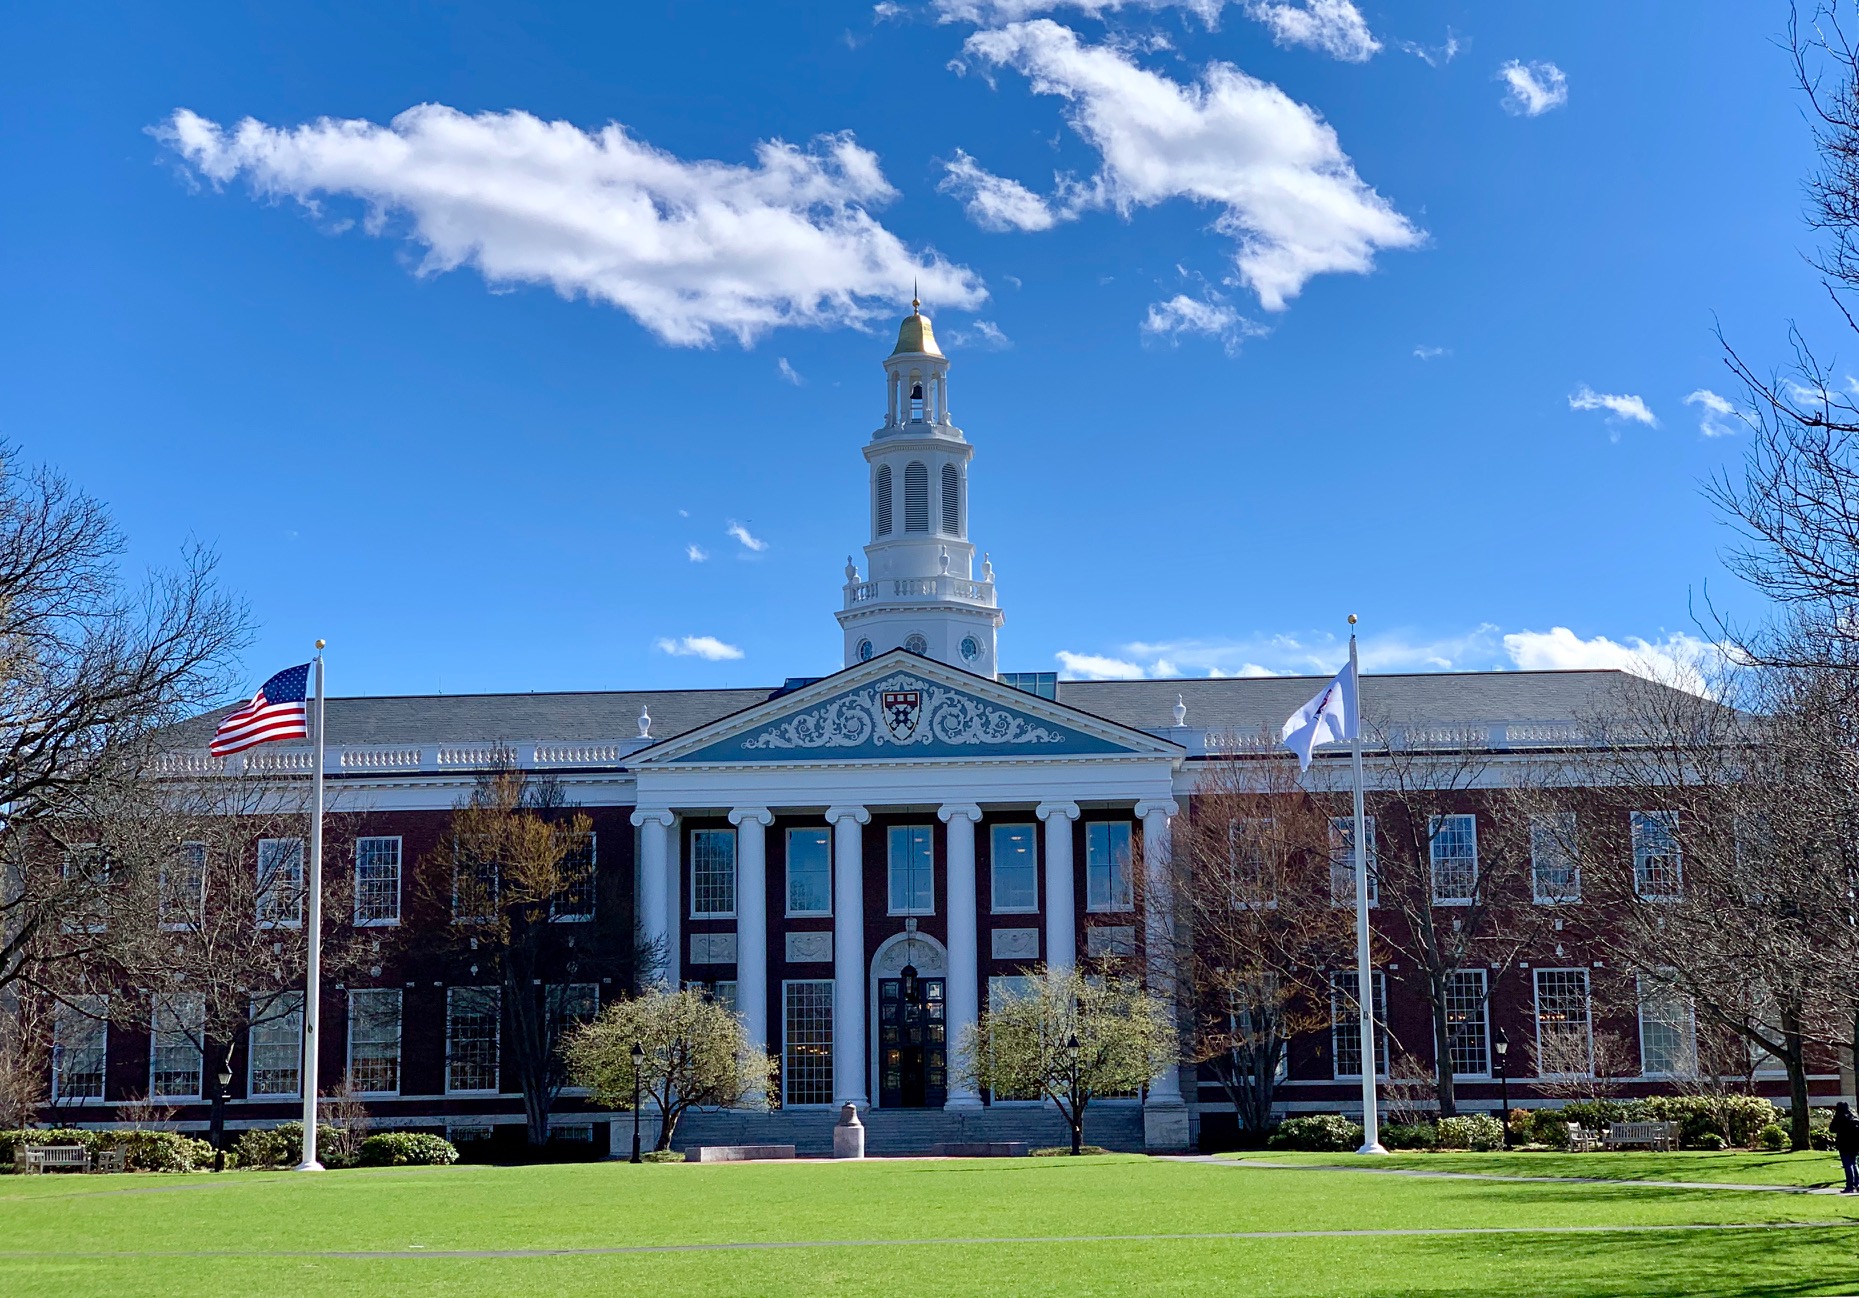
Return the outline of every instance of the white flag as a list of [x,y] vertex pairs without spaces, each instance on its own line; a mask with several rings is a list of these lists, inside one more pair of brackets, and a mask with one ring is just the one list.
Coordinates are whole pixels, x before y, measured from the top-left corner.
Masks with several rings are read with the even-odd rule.
[[1328,685],[1287,720],[1282,729],[1282,743],[1299,757],[1301,768],[1307,771],[1315,744],[1353,740],[1358,734],[1357,686],[1353,663],[1345,666]]

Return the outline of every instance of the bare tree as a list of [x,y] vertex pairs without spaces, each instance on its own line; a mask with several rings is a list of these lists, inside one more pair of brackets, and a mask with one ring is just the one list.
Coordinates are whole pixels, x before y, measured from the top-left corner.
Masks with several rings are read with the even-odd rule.
[[17,987],[0,992],[0,1130],[31,1127],[47,1097],[51,1028],[44,996],[21,996]]

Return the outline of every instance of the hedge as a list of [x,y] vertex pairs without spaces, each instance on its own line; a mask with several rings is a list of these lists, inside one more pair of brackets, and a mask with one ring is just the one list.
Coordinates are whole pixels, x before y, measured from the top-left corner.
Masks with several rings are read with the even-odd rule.
[[1497,1118],[1486,1113],[1441,1118],[1437,1124],[1437,1142],[1440,1149],[1467,1149],[1477,1151],[1489,1151],[1503,1148],[1504,1126]]
[[1313,1115],[1288,1118],[1267,1138],[1267,1149],[1324,1152],[1354,1152],[1363,1144],[1363,1126],[1339,1115]]
[[444,1166],[458,1161],[458,1151],[448,1140],[435,1134],[414,1132],[389,1132],[369,1136],[362,1142],[358,1165],[366,1167],[405,1166]]
[[[127,1170],[181,1173],[211,1168],[215,1152],[207,1141],[173,1131],[61,1129],[0,1130],[0,1171],[12,1172],[16,1150],[21,1144],[40,1145],[80,1145],[95,1155],[102,1150],[121,1150],[126,1156]],[[229,1166],[237,1162],[236,1153],[228,1156]]]

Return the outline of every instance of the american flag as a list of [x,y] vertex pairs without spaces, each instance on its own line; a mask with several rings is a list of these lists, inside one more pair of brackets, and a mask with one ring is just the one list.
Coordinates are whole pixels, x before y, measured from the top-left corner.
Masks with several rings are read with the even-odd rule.
[[226,756],[263,743],[308,737],[306,701],[310,663],[284,669],[267,680],[250,702],[222,719],[210,745],[210,753],[215,756]]

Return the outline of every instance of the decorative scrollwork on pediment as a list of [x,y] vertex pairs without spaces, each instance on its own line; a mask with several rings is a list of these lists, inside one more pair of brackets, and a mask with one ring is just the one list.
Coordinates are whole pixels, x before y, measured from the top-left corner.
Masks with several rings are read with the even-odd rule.
[[744,741],[744,748],[754,750],[845,748],[923,745],[984,746],[1063,743],[1068,736],[1009,709],[995,706],[970,695],[901,673],[785,719]]

